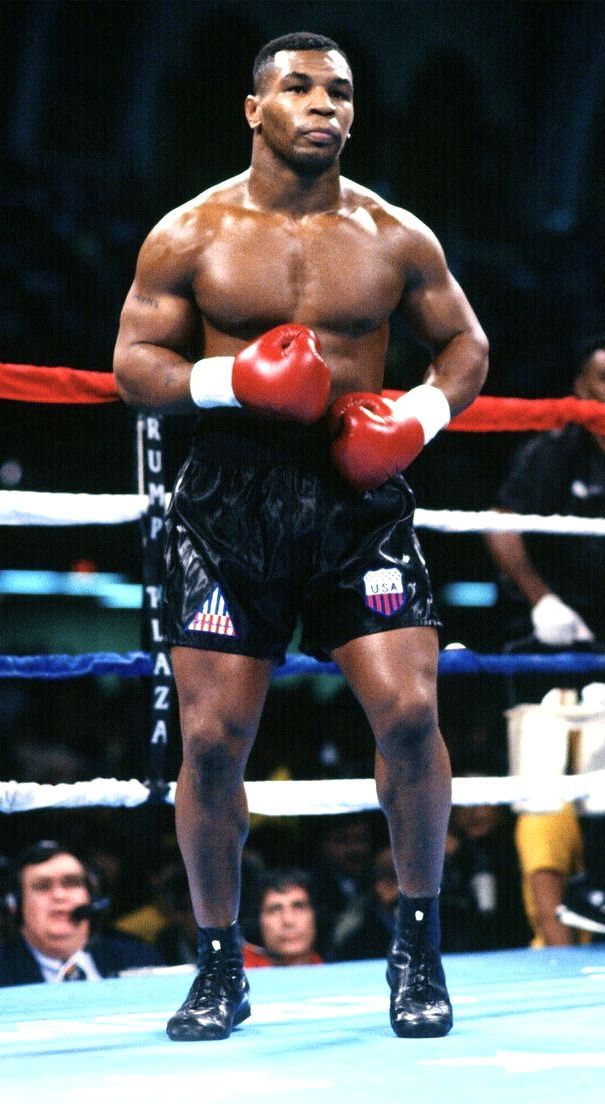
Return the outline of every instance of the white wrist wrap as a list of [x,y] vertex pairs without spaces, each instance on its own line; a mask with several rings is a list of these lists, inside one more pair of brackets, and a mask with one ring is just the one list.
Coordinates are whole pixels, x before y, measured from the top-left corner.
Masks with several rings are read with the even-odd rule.
[[408,417],[413,417],[418,421],[423,429],[425,444],[432,440],[441,429],[448,424],[451,418],[451,411],[446,397],[440,389],[429,384],[421,384],[397,399],[394,405],[393,416],[399,420],[403,420]]
[[197,407],[206,408],[221,406],[241,406],[234,394],[231,382],[234,357],[230,356],[216,356],[201,359],[193,364],[190,376],[190,390],[193,401]]

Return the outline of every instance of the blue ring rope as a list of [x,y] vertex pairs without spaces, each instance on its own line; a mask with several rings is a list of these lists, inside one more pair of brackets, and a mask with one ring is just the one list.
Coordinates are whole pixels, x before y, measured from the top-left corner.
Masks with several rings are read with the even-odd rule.
[[[581,674],[597,672],[605,673],[605,653],[561,652],[549,654],[480,654],[467,649],[443,650],[439,658],[439,675],[479,674],[514,675],[523,673],[554,674],[571,672]],[[0,678],[20,678],[63,679],[86,676],[117,675],[124,677],[152,676],[153,670],[152,656],[145,652],[129,652],[124,654],[110,653],[90,653],[74,655],[45,655],[23,656],[0,655]],[[335,663],[322,663],[309,656],[294,654],[287,656],[286,662],[275,670],[274,677],[314,674],[338,675],[339,669]]]

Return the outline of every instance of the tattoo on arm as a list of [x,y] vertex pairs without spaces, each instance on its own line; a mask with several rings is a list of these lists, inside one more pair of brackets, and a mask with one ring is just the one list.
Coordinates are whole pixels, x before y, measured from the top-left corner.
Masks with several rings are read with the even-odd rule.
[[159,307],[159,303],[157,299],[151,297],[138,294],[135,293],[133,298],[142,304],[151,308],[156,309]]
[[178,379],[178,373],[171,369],[167,369],[163,371],[162,381],[163,387],[168,391],[172,386]]

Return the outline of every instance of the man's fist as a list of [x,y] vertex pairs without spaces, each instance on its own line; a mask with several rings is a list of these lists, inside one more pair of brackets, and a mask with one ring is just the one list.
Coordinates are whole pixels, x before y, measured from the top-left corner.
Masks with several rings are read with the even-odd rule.
[[375,394],[350,393],[337,400],[330,409],[329,423],[332,440],[331,451],[334,464],[344,479],[359,490],[375,489],[393,475],[405,469],[420,452],[424,444],[424,434],[420,422],[412,417],[400,422],[394,418],[392,404]]
[[441,389],[422,383],[393,402],[373,393],[354,392],[345,395],[334,402],[330,410],[329,425],[332,439],[331,450],[334,464],[344,479],[360,490],[375,489],[392,476],[406,469],[423,448],[450,419],[449,403]]
[[579,615],[564,603],[554,593],[547,593],[532,607],[531,616],[535,638],[545,644],[559,647],[576,643],[589,642],[594,640],[594,635]]
[[329,368],[321,355],[316,335],[307,327],[292,323],[273,328],[249,344],[235,356],[219,356],[204,358],[194,363],[190,376],[190,391],[193,401],[198,407],[245,406],[260,414],[308,423],[316,422],[326,411],[331,383]]
[[234,395],[240,403],[262,414],[309,423],[317,421],[326,411],[331,382],[329,369],[320,353],[317,339],[312,330],[297,324],[285,324],[268,331],[243,349],[234,359],[232,381]]

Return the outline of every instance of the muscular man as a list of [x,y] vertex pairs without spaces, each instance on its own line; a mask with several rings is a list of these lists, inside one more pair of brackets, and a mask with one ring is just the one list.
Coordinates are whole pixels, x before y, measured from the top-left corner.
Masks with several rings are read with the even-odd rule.
[[[179,698],[183,752],[176,807],[177,830],[200,932],[199,973],[185,1002],[167,1025],[171,1039],[225,1038],[250,1012],[237,929],[240,857],[248,825],[243,778],[275,663],[281,662],[299,615],[303,626],[303,650],[336,661],[366,713],[376,740],[376,781],[380,804],[388,819],[401,893],[398,926],[389,954],[392,1026],[398,1036],[443,1035],[451,1028],[452,1014],[439,955],[438,898],[450,801],[450,762],[438,728],[436,693],[439,624],[423,559],[412,526],[414,500],[402,472],[431,436],[474,399],[486,378],[487,341],[433,234],[417,219],[339,175],[340,156],[353,124],[353,83],[349,63],[337,44],[304,32],[272,41],[261,50],[254,64],[254,91],[244,102],[253,142],[250,168],[168,214],[146,238],[124,308],[115,356],[116,382],[125,401],[140,409],[174,413],[201,410],[190,456],[177,480],[167,525],[166,631]],[[391,314],[397,309],[433,358],[423,383],[392,407],[380,398]]]

